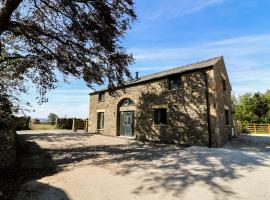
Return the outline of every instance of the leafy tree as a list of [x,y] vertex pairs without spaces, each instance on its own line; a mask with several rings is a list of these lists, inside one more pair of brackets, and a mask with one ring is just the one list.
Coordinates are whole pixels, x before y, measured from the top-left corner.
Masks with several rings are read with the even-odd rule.
[[267,99],[268,105],[269,110],[268,111],[266,118],[267,121],[270,122],[270,90],[267,90],[265,94],[265,98]]
[[[10,128],[11,126],[11,122],[13,118],[13,114],[15,114],[19,112],[19,102],[18,93],[21,92],[25,92],[25,88],[23,84],[23,82],[24,78],[22,74],[17,74],[17,73],[13,71],[11,66],[14,61],[9,61],[8,63],[0,65],[0,129],[6,128]],[[11,65],[8,65],[9,62]]]
[[267,96],[267,92],[266,94],[257,93],[253,94],[251,93],[247,93],[239,97],[239,99],[235,101],[234,106],[235,118],[245,123],[269,123],[270,101],[270,100]]
[[53,124],[57,121],[55,120],[59,117],[54,113],[50,113],[48,116],[48,122]]
[[133,57],[125,51],[121,44],[122,39],[130,25],[136,18],[133,0],[86,0],[82,1],[68,0],[2,0],[0,4],[0,36],[1,40],[0,55],[0,79],[7,77],[11,77],[17,84],[9,85],[7,90],[3,87],[8,84],[1,82],[1,95],[5,102],[13,104],[15,96],[11,93],[11,89],[15,89],[20,92],[26,92],[23,83],[31,81],[35,84],[40,95],[39,103],[47,101],[46,97],[46,93],[50,90],[55,88],[59,80],[56,75],[60,72],[66,81],[68,76],[73,76],[77,78],[82,78],[90,88],[95,84],[101,84],[108,83],[109,88],[113,88],[116,85],[122,84],[125,78],[132,78],[127,66],[133,62]]
[[266,122],[266,116],[269,110],[268,104],[267,100],[265,96],[259,93],[255,93],[252,98],[251,101],[251,113],[252,111],[255,115],[257,119],[256,122]]
[[34,124],[39,124],[40,122],[40,120],[36,118],[34,118],[30,121]]

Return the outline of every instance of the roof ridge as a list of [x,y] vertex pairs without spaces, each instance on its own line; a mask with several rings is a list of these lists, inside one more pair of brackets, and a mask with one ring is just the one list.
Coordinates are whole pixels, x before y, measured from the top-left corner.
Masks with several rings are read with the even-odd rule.
[[[133,79],[124,83],[122,86],[118,86],[121,87],[122,87],[138,83],[141,83],[146,81],[150,81],[150,80],[159,78],[171,75],[178,73],[181,73],[193,70],[196,70],[206,68],[214,65],[221,59],[223,59],[223,56],[219,56],[217,57],[211,58],[206,60],[200,61],[194,63],[181,66],[173,68],[168,69],[163,71],[161,71],[143,76],[142,76],[137,79]],[[91,92],[94,93],[102,91],[109,89],[107,88],[103,88],[105,89],[101,89]]]
[[134,79],[133,81],[139,80],[140,78],[142,78],[149,76],[150,76],[164,72],[171,71],[169,70],[174,70],[179,68],[186,67],[193,65],[198,64],[205,62],[206,62],[217,59],[221,59],[224,57],[222,56],[218,56],[216,57],[210,58],[206,60],[194,62],[194,63],[184,65],[176,67],[175,67],[165,70],[153,73],[139,77],[139,78],[139,79]]

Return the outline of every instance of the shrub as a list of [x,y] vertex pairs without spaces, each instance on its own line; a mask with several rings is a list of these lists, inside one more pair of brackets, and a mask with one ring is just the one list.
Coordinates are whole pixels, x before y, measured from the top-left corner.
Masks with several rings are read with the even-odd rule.
[[57,121],[57,126],[55,127],[62,129],[72,129],[73,119],[71,118],[58,118]]
[[36,118],[34,118],[30,121],[34,124],[39,124],[40,122],[40,120]]
[[26,130],[30,129],[30,119],[31,121],[30,117],[24,116],[20,117],[13,117],[12,121],[12,125],[15,130]]

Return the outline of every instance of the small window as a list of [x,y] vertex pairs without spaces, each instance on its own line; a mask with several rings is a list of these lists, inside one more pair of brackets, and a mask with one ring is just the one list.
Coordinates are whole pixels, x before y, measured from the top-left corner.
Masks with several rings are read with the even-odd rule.
[[105,92],[101,92],[103,93],[99,93],[99,95],[98,100],[101,101],[105,101]]
[[154,124],[157,125],[167,124],[167,112],[166,108],[162,108],[160,109],[154,109]]
[[122,103],[121,102],[121,106],[127,106],[134,105],[134,101],[130,99],[124,99]]
[[224,78],[222,82],[223,86],[223,91],[226,92],[227,90],[226,84],[226,80]]
[[104,127],[104,112],[98,112],[98,116],[97,129],[103,129]]
[[225,109],[225,119],[226,125],[230,125],[229,118],[229,111]]
[[174,76],[170,77],[168,81],[169,81],[169,86],[168,84],[169,88],[167,89],[172,90],[176,90],[180,89],[181,85],[181,78],[178,74],[178,76]]

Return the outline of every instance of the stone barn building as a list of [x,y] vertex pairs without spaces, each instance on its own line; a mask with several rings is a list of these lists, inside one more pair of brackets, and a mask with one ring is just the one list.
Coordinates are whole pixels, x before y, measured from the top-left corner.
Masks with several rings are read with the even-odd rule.
[[167,143],[175,143],[183,145],[199,145],[212,147],[222,147],[231,137],[234,130],[232,116],[231,87],[223,57],[219,57],[181,67],[179,67],[145,76],[139,77],[116,89],[112,96],[107,89],[100,90],[90,93],[90,111],[88,131],[93,133],[97,133],[114,136],[131,137],[142,140],[151,141],[157,141]]

